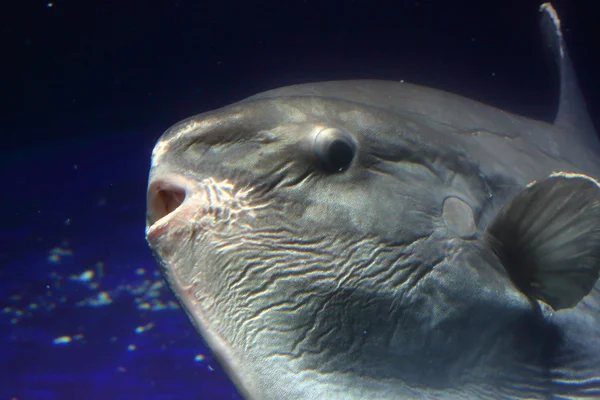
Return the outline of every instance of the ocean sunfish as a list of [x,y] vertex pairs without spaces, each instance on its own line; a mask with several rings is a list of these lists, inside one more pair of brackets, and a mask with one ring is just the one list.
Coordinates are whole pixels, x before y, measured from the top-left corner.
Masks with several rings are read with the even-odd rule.
[[229,106],[184,120],[166,131],[154,148],[149,181],[146,237],[170,285],[193,322],[244,396],[250,399],[501,399],[600,398],[600,187],[600,144],[584,105],[553,8],[542,4],[542,30],[559,66],[561,94],[554,124],[526,119],[453,94],[401,82],[345,81],[297,85],[268,91]]

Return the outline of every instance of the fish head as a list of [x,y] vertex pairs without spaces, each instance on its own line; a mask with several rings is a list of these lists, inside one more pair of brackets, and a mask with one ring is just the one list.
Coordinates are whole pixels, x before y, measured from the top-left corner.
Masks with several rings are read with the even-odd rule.
[[184,120],[168,130],[154,147],[149,181],[146,237],[170,285],[191,319],[245,397],[252,399],[428,399],[585,397],[597,392],[599,357],[597,331],[600,264],[600,188],[597,156],[600,146],[584,104],[564,43],[557,14],[549,3],[541,4],[543,33],[558,65],[561,87],[559,108],[553,125],[529,120],[447,93],[412,85],[379,81],[328,82],[293,86],[263,93],[229,106]]
[[[191,319],[245,396],[258,399],[303,398],[407,398],[427,390],[433,394],[464,382],[460,376],[486,376],[521,363],[507,355],[507,349],[519,359],[537,358],[537,346],[528,346],[538,333],[536,313],[530,299],[514,286],[494,251],[483,242],[481,214],[491,200],[490,185],[460,148],[417,120],[357,103],[314,96],[287,96],[249,100],[185,120],[168,130],[154,148],[148,194],[147,239],[170,284]],[[529,334],[516,332],[514,325],[530,324]],[[484,369],[494,359],[493,369]]]

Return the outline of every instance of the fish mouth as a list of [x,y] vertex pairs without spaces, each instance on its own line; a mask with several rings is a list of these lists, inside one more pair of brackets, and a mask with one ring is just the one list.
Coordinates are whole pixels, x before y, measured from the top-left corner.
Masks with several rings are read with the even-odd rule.
[[176,174],[168,174],[151,179],[148,189],[147,200],[147,214],[146,237],[151,246],[158,245],[162,236],[168,237],[171,242],[178,236],[183,237],[186,233],[213,232],[229,233],[246,231],[251,228],[247,221],[255,218],[257,211],[267,206],[268,202],[254,202],[252,194],[254,188],[247,186],[237,186],[227,179],[216,179],[212,177],[207,177],[201,180]]
[[149,241],[151,241],[160,235],[169,226],[169,222],[178,214],[190,192],[192,182],[182,176],[175,175],[152,180],[148,187],[147,200],[147,216],[146,235]]
[[186,193],[185,188],[182,187],[171,181],[164,180],[160,180],[152,183],[150,186],[148,195],[149,225],[152,225],[162,218],[168,215],[182,204],[185,199]]

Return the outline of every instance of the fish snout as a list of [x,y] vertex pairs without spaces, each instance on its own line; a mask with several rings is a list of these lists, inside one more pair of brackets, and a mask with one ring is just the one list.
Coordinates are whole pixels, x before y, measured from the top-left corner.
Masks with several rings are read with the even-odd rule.
[[163,232],[177,210],[181,207],[193,188],[193,182],[182,176],[174,175],[152,179],[148,187],[147,200],[147,217],[146,234],[149,240],[159,235]]
[[147,217],[146,236],[151,246],[159,243],[166,232],[170,242],[178,238],[189,237],[193,233],[218,231],[222,233],[246,230],[248,226],[245,220],[255,218],[256,212],[269,205],[263,202],[257,203],[251,201],[253,189],[249,187],[237,187],[227,179],[217,179],[210,177],[200,180],[173,174],[150,179],[147,197]]

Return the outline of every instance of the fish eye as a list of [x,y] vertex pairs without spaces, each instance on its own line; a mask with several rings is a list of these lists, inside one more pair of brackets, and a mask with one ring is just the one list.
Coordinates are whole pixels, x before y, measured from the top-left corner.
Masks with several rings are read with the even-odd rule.
[[319,132],[315,138],[315,150],[319,163],[324,170],[328,172],[342,172],[348,169],[355,155],[356,147],[352,137],[346,133],[336,128],[328,128]]

